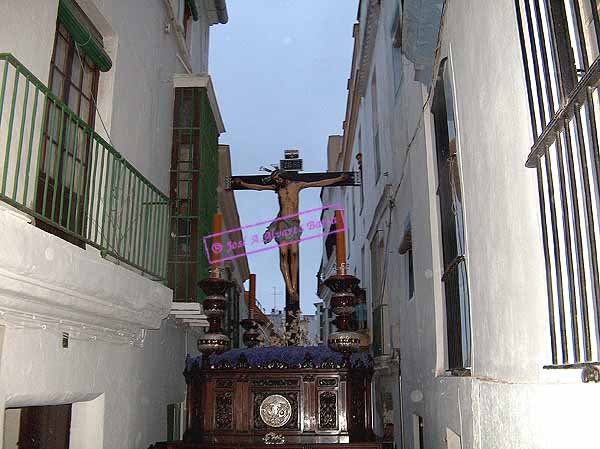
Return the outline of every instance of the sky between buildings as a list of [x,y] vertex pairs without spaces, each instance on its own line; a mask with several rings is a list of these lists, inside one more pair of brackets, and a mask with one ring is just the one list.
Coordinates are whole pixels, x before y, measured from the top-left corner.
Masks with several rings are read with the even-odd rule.
[[[226,129],[219,142],[231,145],[232,169],[234,174],[257,174],[259,167],[278,162],[283,156],[283,149],[299,148],[305,171],[327,171],[326,145],[328,136],[342,133],[353,42],[352,27],[356,20],[358,0],[227,0],[229,23],[211,27],[210,69]],[[248,256],[250,271],[257,274],[257,298],[269,312],[274,306],[273,286],[277,289],[277,308],[283,308],[285,301],[285,288],[279,268],[279,255],[277,249]],[[302,312],[311,314],[318,299],[316,295],[316,274],[320,265],[322,240],[318,238],[300,242],[300,287]],[[276,195],[271,191],[255,192],[237,191],[236,198],[242,226],[276,218],[278,211]],[[300,198],[300,211],[320,207],[319,188],[302,191]],[[265,225],[257,229],[262,235]]]

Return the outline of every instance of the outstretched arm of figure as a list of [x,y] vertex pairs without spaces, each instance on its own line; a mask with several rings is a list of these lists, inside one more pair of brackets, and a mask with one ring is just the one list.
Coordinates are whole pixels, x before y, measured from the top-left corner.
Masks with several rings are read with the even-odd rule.
[[337,177],[318,181],[308,182],[301,182],[299,186],[301,189],[309,187],[325,187],[330,186],[334,184],[348,180],[349,177],[346,173]]
[[247,183],[238,178],[233,178],[231,182],[231,186],[234,187],[238,186],[253,190],[275,190],[275,186],[273,185],[262,185]]

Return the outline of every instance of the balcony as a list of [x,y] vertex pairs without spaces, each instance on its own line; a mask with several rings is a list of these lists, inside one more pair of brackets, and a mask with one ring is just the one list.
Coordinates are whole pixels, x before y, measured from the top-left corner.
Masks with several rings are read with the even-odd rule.
[[[1,73],[0,78],[0,136],[3,149],[0,153],[0,199],[31,216],[37,221],[50,225],[70,237],[100,250],[102,254],[123,262],[158,280],[165,280],[168,245],[169,199],[136,170],[123,156],[86,124],[10,54],[0,54]],[[42,159],[46,161],[44,167],[39,166]],[[42,184],[37,181],[43,177]]]
[[[5,282],[2,296],[9,296],[8,289],[19,300],[28,295],[32,301],[0,301],[3,318],[11,316],[16,320],[44,319],[46,323],[70,322],[73,326],[102,329],[118,336],[139,340],[140,330],[159,326],[162,318],[168,314],[172,292],[162,285],[166,279],[169,227],[169,199],[143,176],[118,152],[92,129],[12,55],[0,53],[0,201],[3,249],[0,253],[0,273],[11,278],[13,289]],[[24,287],[23,283],[34,283],[38,289]],[[52,289],[60,288],[61,292],[52,296]]]

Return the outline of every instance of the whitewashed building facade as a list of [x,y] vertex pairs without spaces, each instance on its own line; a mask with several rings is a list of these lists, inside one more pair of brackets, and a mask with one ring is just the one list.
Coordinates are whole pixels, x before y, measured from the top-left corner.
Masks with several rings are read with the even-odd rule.
[[[228,21],[224,0],[104,1],[86,0],[34,1],[6,0],[0,6],[0,236],[0,439],[5,449],[15,449],[18,440],[43,434],[42,414],[54,424],[52,440],[38,441],[54,448],[145,448],[157,441],[179,437],[179,411],[186,395],[182,372],[185,354],[194,350],[195,340],[189,326],[167,319],[173,304],[173,264],[179,261],[176,240],[185,237],[178,223],[169,220],[174,194],[180,206],[187,200],[179,181],[169,173],[186,171],[173,165],[186,142],[174,138],[174,105],[176,93],[187,88],[203,96],[203,109],[217,159],[217,138],[224,130],[208,71],[209,26]],[[195,301],[191,295],[177,300]]]
[[342,149],[334,169],[361,169],[364,189],[339,189],[348,221],[347,249],[350,272],[360,277],[367,292],[368,318],[376,359],[375,405],[380,436],[392,423],[396,448],[568,448],[586,445],[595,440],[594,411],[600,395],[598,384],[599,301],[597,248],[598,236],[598,65],[599,20],[596,2],[511,0],[480,1],[404,0],[362,0],[360,5]]

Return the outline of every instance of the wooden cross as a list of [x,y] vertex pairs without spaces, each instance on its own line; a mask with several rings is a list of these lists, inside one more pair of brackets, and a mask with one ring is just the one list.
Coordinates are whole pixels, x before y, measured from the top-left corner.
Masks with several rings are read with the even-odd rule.
[[[300,173],[302,166],[302,160],[298,158],[298,150],[286,150],[284,159],[280,161],[280,165],[283,169],[276,168],[265,175],[254,175],[236,176],[226,179],[225,184],[227,190],[271,190],[277,193],[280,207],[278,217],[297,216],[299,209],[299,191],[305,188],[316,187],[360,186],[360,175],[355,172],[330,172]],[[276,238],[280,251],[280,267],[286,286],[286,322],[290,323],[299,311],[299,261],[298,244],[287,240],[284,245]],[[275,221],[267,228],[271,231],[275,230],[283,221]],[[285,225],[299,223],[299,218],[291,218]]]

